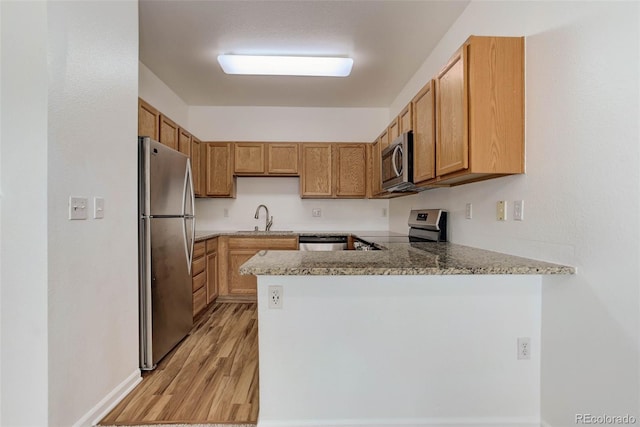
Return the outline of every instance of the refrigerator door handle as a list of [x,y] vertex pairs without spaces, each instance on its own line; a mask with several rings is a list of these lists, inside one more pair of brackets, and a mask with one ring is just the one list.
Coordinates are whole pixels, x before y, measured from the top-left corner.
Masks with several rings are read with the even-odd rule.
[[[187,160],[185,172],[185,180],[183,188],[183,202],[182,206],[183,226],[183,235],[185,247],[185,252],[188,270],[189,274],[191,274],[191,268],[193,255],[195,232],[195,220],[192,214],[187,214],[186,210],[188,193],[190,198],[191,208],[193,210],[195,203],[193,191],[193,186],[190,162],[190,160]],[[187,221],[192,219],[193,223],[191,232],[189,236],[187,234]]]

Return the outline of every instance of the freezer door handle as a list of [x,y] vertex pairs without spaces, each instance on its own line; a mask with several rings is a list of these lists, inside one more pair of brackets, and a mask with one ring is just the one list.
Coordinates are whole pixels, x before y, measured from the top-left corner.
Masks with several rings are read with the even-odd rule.
[[[187,203],[189,202],[191,206],[191,210],[193,210],[195,205],[191,168],[190,164],[190,160],[187,160],[185,172],[185,180],[183,188],[183,203],[182,207],[183,225],[183,234],[188,272],[191,274],[191,269],[193,256],[195,232],[195,219],[192,213],[187,213]],[[187,220],[192,221],[190,233],[187,232]]]

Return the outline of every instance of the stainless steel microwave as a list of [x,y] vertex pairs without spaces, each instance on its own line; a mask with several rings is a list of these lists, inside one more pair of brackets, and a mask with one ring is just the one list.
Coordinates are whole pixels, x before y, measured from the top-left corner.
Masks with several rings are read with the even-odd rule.
[[391,192],[412,191],[417,190],[413,182],[413,133],[410,131],[400,135],[386,148],[381,152],[381,170],[382,188],[387,191]]

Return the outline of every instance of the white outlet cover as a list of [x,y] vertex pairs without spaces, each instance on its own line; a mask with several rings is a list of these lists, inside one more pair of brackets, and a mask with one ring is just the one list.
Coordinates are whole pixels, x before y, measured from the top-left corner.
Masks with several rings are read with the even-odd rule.
[[518,200],[513,202],[514,204],[514,220],[519,221],[523,221],[524,217],[524,201],[522,200]]
[[312,217],[320,217],[322,216],[322,212],[320,208],[313,208],[312,211]]
[[282,301],[283,293],[283,287],[279,285],[272,285],[268,287],[268,308],[273,309],[281,309],[283,304],[283,299]]
[[465,209],[465,215],[466,219],[472,219],[472,203],[467,203]]

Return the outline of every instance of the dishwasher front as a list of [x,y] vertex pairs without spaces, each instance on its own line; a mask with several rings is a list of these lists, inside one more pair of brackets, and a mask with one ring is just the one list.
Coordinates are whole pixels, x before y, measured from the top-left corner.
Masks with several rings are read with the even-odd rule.
[[330,235],[322,236],[301,236],[299,238],[299,251],[340,251],[348,249],[348,236],[334,236]]

